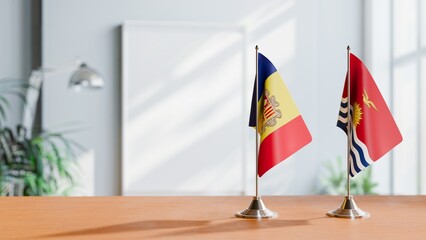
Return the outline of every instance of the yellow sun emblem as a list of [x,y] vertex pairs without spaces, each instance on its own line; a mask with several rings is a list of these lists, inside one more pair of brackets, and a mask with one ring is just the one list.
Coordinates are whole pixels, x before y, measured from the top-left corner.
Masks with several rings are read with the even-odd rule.
[[362,119],[362,116],[363,114],[361,106],[356,102],[355,102],[353,107],[353,111],[352,122],[355,128],[356,127],[357,127]]

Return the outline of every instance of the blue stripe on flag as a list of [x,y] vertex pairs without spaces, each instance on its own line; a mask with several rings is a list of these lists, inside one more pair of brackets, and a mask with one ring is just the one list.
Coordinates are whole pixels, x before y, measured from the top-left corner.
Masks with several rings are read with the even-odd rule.
[[[354,168],[354,170],[358,173],[361,171],[358,167],[356,163],[355,153],[354,155],[353,151],[350,151],[350,154],[352,158],[352,164]],[[354,176],[351,171],[350,173],[352,177]]]
[[264,91],[265,83],[267,78],[271,75],[277,71],[275,67],[270,61],[270,60],[260,53],[258,53],[258,75],[259,73],[258,79],[259,83],[258,88],[258,98],[257,100],[259,101]]
[[[352,159],[351,163],[352,165],[353,171],[354,169],[356,173],[358,173],[363,170],[360,169],[366,167],[370,165],[366,158],[366,156],[363,150],[360,145],[355,140],[355,134],[353,133],[351,137],[351,143],[354,149],[353,151],[351,147],[350,155]],[[337,123],[337,127],[341,128],[346,134],[347,132],[347,123],[343,123],[342,121],[338,120]],[[339,115],[343,118],[347,118],[348,113],[344,113],[340,111],[339,110]],[[359,157],[359,161],[362,165],[363,166],[358,165],[357,162],[354,151],[358,153]],[[341,103],[342,108],[347,108],[348,104]],[[353,177],[354,175],[351,170],[349,174]],[[351,126],[352,130],[353,132],[353,126]],[[351,111],[351,115],[352,113],[352,109]]]
[[364,167],[368,167],[370,164],[366,161],[363,150],[362,149],[356,142],[354,138],[354,134],[352,134],[352,143],[354,147],[357,151],[359,153],[360,159],[361,162]]
[[346,134],[346,132],[347,124],[340,121],[337,122],[337,127],[341,128]]
[[265,83],[267,78],[271,75],[277,71],[277,70],[274,65],[270,62],[270,60],[260,53],[258,53],[258,82],[259,80],[258,89],[258,95],[256,100],[256,80],[253,88],[252,101],[250,114],[249,121],[249,126],[253,127],[256,126],[256,109],[258,105],[257,104],[264,92]]
[[[347,123],[344,123],[339,120],[337,122],[337,127],[341,128],[346,134],[347,132]],[[346,113],[342,113],[344,112],[339,111],[339,116],[341,116],[343,118],[347,118],[348,116],[348,114]],[[347,108],[348,107],[348,103],[345,103],[341,102],[340,106],[343,108]]]

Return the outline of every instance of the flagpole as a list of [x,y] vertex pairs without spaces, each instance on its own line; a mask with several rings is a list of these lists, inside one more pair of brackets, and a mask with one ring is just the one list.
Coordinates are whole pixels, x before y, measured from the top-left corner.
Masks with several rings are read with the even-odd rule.
[[274,218],[278,216],[278,214],[272,211],[266,207],[261,198],[259,194],[259,189],[258,185],[259,181],[258,169],[259,163],[259,135],[258,130],[259,120],[259,105],[258,101],[259,95],[258,67],[258,50],[259,48],[257,44],[255,47],[256,53],[256,65],[255,88],[255,93],[256,115],[256,126],[255,130],[256,136],[256,173],[255,171],[256,177],[256,184],[255,195],[252,200],[248,208],[244,210],[240,211],[236,213],[236,217],[245,218],[254,218],[258,219],[267,218]]
[[258,129],[259,119],[258,121],[259,113],[259,107],[257,103],[258,101],[259,91],[258,93],[259,89],[258,84],[259,86],[258,79],[258,50],[259,48],[257,44],[255,48],[256,52],[256,74],[255,78],[256,92],[256,127],[255,131],[256,137],[256,173],[255,171],[256,179],[256,190],[255,195],[257,199],[259,196],[258,186],[259,178],[258,170],[259,160],[258,155],[259,157],[259,138]]
[[352,195],[350,195],[350,167],[351,169],[350,155],[352,139],[352,120],[350,111],[351,105],[351,84],[350,61],[350,47],[348,44],[347,49],[347,106],[348,104],[347,119],[347,194],[344,199],[340,207],[334,210],[327,212],[327,215],[331,217],[348,218],[354,219],[359,218],[367,218],[371,215],[369,213],[364,211],[358,207],[354,200]]
[[348,106],[348,110],[347,131],[347,195],[349,198],[350,194],[350,160],[351,140],[351,132],[352,120],[350,111],[351,103],[351,88],[350,59],[350,47],[348,44],[347,49],[347,90]]

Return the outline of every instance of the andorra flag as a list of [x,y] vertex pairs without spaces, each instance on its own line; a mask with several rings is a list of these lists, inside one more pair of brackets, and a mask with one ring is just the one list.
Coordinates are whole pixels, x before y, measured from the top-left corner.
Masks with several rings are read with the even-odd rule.
[[[402,141],[402,136],[374,80],[365,65],[354,55],[350,53],[350,92],[350,111],[352,123],[350,126],[351,139],[350,156],[350,174],[352,177],[379,159]],[[348,113],[347,79],[346,77],[338,119],[337,126],[347,133]]]
[[258,95],[256,98],[256,88],[254,88],[250,117],[249,126],[256,127],[256,105],[258,108],[258,132],[260,135],[260,143],[258,161],[258,174],[261,176],[273,167],[297,151],[310,142],[312,138],[288,90],[273,64],[264,56],[258,52]]

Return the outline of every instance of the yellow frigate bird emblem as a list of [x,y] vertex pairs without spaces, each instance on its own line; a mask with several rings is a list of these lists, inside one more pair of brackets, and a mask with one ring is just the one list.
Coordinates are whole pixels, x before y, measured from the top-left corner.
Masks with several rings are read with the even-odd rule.
[[378,110],[375,105],[369,98],[367,93],[365,89],[364,88],[364,93],[362,94],[363,96],[363,101],[365,105],[369,108],[373,107],[377,112]]

